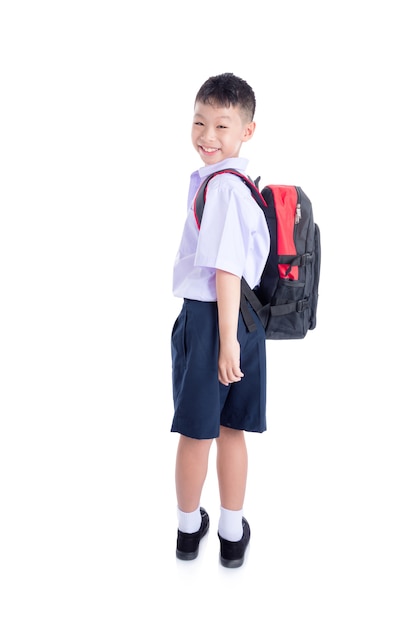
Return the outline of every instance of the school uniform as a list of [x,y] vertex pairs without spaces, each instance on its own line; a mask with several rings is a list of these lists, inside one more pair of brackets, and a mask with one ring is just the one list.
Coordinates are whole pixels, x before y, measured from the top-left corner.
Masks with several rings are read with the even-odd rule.
[[252,432],[263,432],[266,428],[266,357],[264,328],[252,310],[257,329],[249,333],[240,312],[238,323],[238,338],[240,345],[240,366],[245,376],[238,382],[225,386],[218,381],[219,331],[216,297],[216,270],[220,269],[246,279],[252,289],[258,284],[268,256],[270,245],[269,231],[263,212],[252,197],[250,191],[236,175],[226,174],[214,177],[208,184],[204,213],[199,231],[193,209],[193,199],[201,183],[209,175],[224,168],[235,168],[244,174],[249,160],[242,158],[230,158],[214,165],[202,167],[191,175],[188,198],[188,211],[173,271],[173,294],[183,299],[183,306],[174,324],[171,338],[174,414],[171,430],[193,438],[206,439],[219,437],[220,425]]

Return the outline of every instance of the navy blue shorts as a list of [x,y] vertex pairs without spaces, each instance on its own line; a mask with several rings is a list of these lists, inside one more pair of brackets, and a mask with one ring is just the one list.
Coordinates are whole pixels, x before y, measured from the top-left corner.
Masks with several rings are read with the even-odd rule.
[[251,310],[257,325],[257,330],[251,333],[247,329],[240,313],[238,331],[238,338],[240,345],[240,364],[244,377],[238,382],[225,386],[218,381],[218,363],[219,341],[217,302],[203,302],[185,299],[181,311],[174,324],[171,341],[172,355],[172,374],[174,414],[171,430],[196,439],[211,439],[219,436],[220,425],[250,432],[264,432],[266,428],[266,349],[264,328],[255,313]]

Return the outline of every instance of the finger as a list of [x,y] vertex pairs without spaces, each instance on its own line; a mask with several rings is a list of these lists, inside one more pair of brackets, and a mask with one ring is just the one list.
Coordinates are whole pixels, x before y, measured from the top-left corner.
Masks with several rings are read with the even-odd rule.
[[218,377],[219,381],[223,384],[227,386],[232,383],[239,382],[242,378],[245,375],[239,369],[239,373],[235,373],[231,372],[227,373],[221,373],[219,370]]
[[233,378],[234,381],[239,380],[244,376],[244,375],[242,371],[239,366],[235,368],[234,368],[231,373],[230,378]]

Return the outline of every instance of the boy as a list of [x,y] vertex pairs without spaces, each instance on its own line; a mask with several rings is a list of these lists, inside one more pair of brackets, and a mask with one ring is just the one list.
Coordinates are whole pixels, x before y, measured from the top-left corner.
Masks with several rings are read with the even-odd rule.
[[266,369],[264,328],[252,311],[258,330],[248,333],[240,312],[240,282],[243,275],[252,288],[258,284],[266,261],[270,245],[268,229],[264,215],[245,184],[235,174],[223,174],[214,177],[208,184],[204,213],[199,230],[193,211],[193,198],[202,181],[210,174],[226,167],[246,172],[247,160],[239,157],[241,146],[252,138],[255,130],[255,97],[252,88],[243,80],[230,73],[210,77],[202,86],[196,95],[192,131],[192,143],[205,165],[191,176],[187,217],[173,272],[173,294],[183,299],[183,307],[173,327],[172,348],[174,414],[171,431],[180,433],[175,470],[178,522],[177,547],[176,554],[179,559],[192,560],[198,556],[200,539],[208,532],[209,518],[200,501],[208,466],[209,451],[214,438],[217,445],[217,471],[221,506],[218,530],[221,564],[226,567],[238,567],[242,565],[250,537],[250,526],[242,515],[247,477],[247,452],[244,431],[263,432],[266,428]]

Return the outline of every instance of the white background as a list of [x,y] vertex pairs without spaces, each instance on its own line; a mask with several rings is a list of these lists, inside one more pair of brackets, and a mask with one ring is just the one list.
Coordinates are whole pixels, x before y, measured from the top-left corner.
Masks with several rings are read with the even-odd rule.
[[[170,622],[190,624],[371,625],[418,625],[416,326],[416,184],[417,168],[416,25],[412,2],[302,2],[138,2],[118,1],[27,2],[4,1],[0,8],[1,118],[0,330],[1,336],[0,557],[2,625],[125,626]],[[232,70],[251,84],[257,96],[257,132],[241,153],[250,159],[249,173],[262,181],[301,185],[313,202],[315,218],[321,229],[323,255],[317,329],[302,341],[268,343],[268,432],[248,437],[250,470],[245,512],[254,533],[244,567],[230,571],[219,566],[216,530],[219,506],[213,457],[202,501],[213,522],[195,563],[175,561],[176,516],[173,472],[177,436],[169,432],[172,416],[170,330],[181,303],[171,295],[172,266],[184,220],[189,173],[201,165],[190,144],[194,95],[207,76]]]

